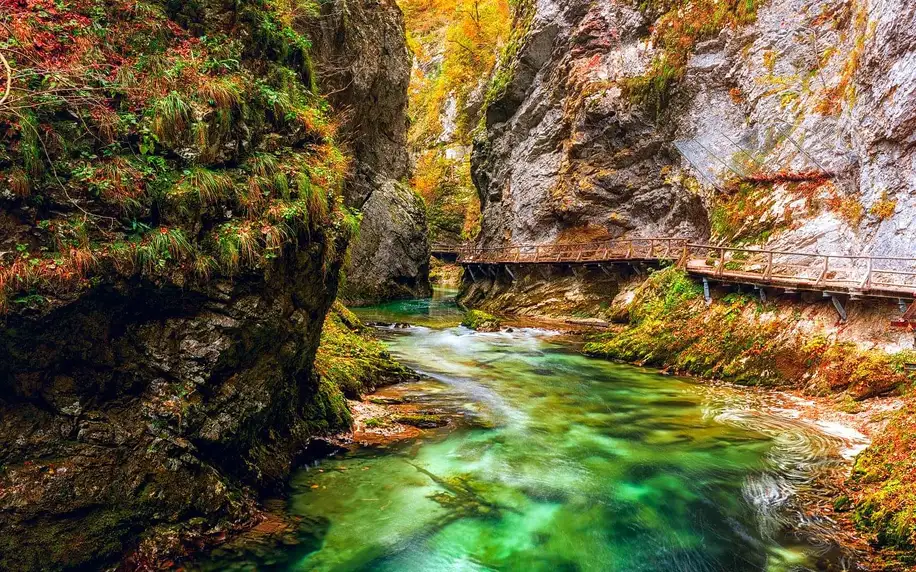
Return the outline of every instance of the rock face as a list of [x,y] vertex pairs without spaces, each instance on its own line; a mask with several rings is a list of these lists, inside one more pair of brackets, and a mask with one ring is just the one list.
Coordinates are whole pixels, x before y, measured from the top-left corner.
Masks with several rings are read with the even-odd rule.
[[[192,46],[210,32],[231,33],[231,48],[243,54],[245,68],[269,78],[258,91],[253,81],[214,92],[170,124],[184,135],[193,119],[201,133],[219,100],[240,93],[276,98],[257,124],[242,115],[254,107],[231,104],[229,134],[241,133],[230,154],[218,153],[196,171],[204,183],[190,189],[202,197],[219,186],[255,190],[260,201],[275,200],[273,184],[290,202],[277,203],[276,214],[285,221],[285,242],[272,235],[276,227],[254,225],[239,214],[257,209],[261,202],[235,203],[235,188],[180,210],[170,231],[162,200],[135,215],[138,225],[153,229],[140,238],[118,236],[107,249],[99,247],[101,232],[119,228],[115,216],[79,187],[64,144],[49,148],[68,187],[56,182],[71,201],[57,205],[33,173],[30,192],[57,211],[78,208],[89,217],[105,214],[106,225],[93,223],[73,252],[84,254],[81,279],[26,283],[22,293],[9,288],[24,259],[9,256],[17,244],[38,263],[40,252],[54,252],[53,232],[67,221],[33,222],[48,215],[9,190],[7,171],[18,167],[19,142],[0,151],[3,241],[0,266],[5,283],[0,352],[0,570],[95,568],[112,565],[129,555],[125,568],[155,567],[197,545],[258,522],[260,494],[281,490],[289,473],[315,436],[348,427],[350,417],[340,389],[316,375],[313,364],[325,315],[335,298],[350,226],[334,204],[334,175],[327,166],[339,154],[331,141],[322,138],[325,116],[304,105],[278,113],[291,97],[277,87],[282,83],[302,101],[312,102],[311,68],[300,32],[314,33],[316,58],[322,63],[321,91],[330,92],[336,110],[348,112],[344,132],[355,154],[348,203],[368,209],[367,228],[388,241],[355,248],[397,247],[396,260],[412,260],[405,252],[426,254],[423,210],[393,182],[406,174],[404,94],[408,69],[399,10],[393,4],[361,0],[322,4],[336,19],[308,15],[312,29],[276,29],[277,16],[259,3],[167,3],[173,10],[130,13],[142,24],[157,25]],[[158,185],[181,190],[181,177],[204,160],[167,147],[164,137],[145,152],[169,178]],[[377,267],[417,291],[424,289],[426,266],[379,262]],[[40,267],[63,275],[74,253]],[[50,118],[59,130],[78,115],[59,113]],[[117,21],[118,6],[109,4],[100,20]],[[63,16],[48,12],[40,21],[54,27]],[[214,218],[229,230],[211,239]],[[80,4],[72,9],[75,23],[86,22]],[[133,141],[124,135],[123,149],[132,159]],[[291,202],[311,190],[309,206]],[[329,75],[336,62],[344,78]],[[290,183],[284,173],[302,174]],[[304,70],[297,76],[282,65]],[[183,85],[193,98],[201,92]],[[253,42],[252,30],[266,37]]]
[[[321,13],[310,29],[316,68],[330,102],[345,113],[340,136],[352,150],[355,161],[353,173],[346,192],[348,205],[363,211],[363,231],[353,244],[350,262],[345,268],[346,288],[342,295],[351,303],[370,302],[394,298],[421,297],[430,294],[428,261],[429,255],[425,210],[419,198],[405,196],[409,192],[400,183],[409,176],[410,162],[407,147],[407,92],[412,60],[407,49],[402,13],[393,1],[363,2],[331,2],[322,4]],[[392,213],[387,209],[407,207],[402,213]]]
[[707,217],[700,197],[667,180],[663,168],[677,163],[677,154],[667,143],[665,134],[632,110],[612,79],[645,65],[647,55],[641,47],[649,22],[640,12],[621,3],[547,0],[536,3],[527,34],[522,39],[506,89],[487,108],[486,134],[475,142],[471,168],[483,205],[481,242],[485,245],[542,243],[598,237],[676,235],[704,238],[708,231]]
[[[645,14],[626,1],[542,0],[532,3],[516,56],[505,66],[511,77],[487,110],[486,132],[475,144],[472,170],[484,205],[481,241],[484,245],[533,242],[542,243],[601,236],[681,235],[727,242],[749,242],[796,250],[875,255],[911,255],[916,231],[916,173],[913,138],[916,121],[916,34],[916,5],[900,0],[776,0],[760,3],[750,24],[725,27],[698,43],[663,115],[653,118],[627,97],[627,81],[647,73],[664,48],[652,41],[656,14]],[[733,198],[739,185],[748,196]]]
[[426,212],[423,200],[409,188],[395,181],[388,180],[372,193],[362,208],[363,218],[359,236],[349,250],[350,261],[346,271],[346,281],[341,293],[353,304],[363,304],[386,299],[419,297],[431,295],[431,288],[429,282],[429,247],[427,240]]
[[247,522],[256,514],[253,491],[281,487],[296,458],[314,434],[345,425],[342,402],[319,384],[311,369],[323,318],[333,300],[336,283],[322,281],[320,251],[300,251],[276,266],[266,281],[257,275],[213,283],[205,291],[115,283],[41,317],[10,317],[0,337],[0,443],[0,464],[6,468],[0,482],[0,566],[7,570],[52,569],[103,564],[136,547],[140,533],[139,563],[161,548],[159,536],[192,539],[205,527],[224,532]]

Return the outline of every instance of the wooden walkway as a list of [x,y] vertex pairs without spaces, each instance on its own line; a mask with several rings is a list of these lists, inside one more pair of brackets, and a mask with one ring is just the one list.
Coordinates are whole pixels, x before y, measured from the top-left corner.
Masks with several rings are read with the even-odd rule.
[[666,262],[675,263],[693,275],[717,281],[783,289],[790,292],[802,290],[821,292],[825,295],[847,294],[852,298],[869,297],[895,298],[910,303],[916,296],[916,258],[834,255],[716,246],[695,243],[683,238],[647,238],[564,245],[521,245],[482,249],[468,246],[457,248],[457,263],[466,267],[523,264],[599,265],[643,262],[658,264]]

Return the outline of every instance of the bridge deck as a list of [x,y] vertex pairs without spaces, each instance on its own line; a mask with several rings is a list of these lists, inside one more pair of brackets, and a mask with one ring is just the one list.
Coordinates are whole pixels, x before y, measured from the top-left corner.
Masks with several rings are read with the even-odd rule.
[[639,262],[658,263],[665,261],[675,262],[692,274],[726,282],[776,287],[788,290],[803,290],[874,297],[909,298],[916,296],[916,258],[854,256],[724,247],[692,243],[688,239],[672,238],[648,238],[565,245],[522,245],[482,249],[470,247],[454,248],[459,265],[553,264],[614,264]]

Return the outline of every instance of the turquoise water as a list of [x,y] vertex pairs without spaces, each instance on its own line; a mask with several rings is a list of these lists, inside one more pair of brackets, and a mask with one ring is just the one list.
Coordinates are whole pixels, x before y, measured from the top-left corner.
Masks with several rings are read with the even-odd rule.
[[794,493],[805,488],[813,472],[839,464],[841,451],[850,444],[786,416],[769,413],[749,394],[579,356],[572,341],[551,332],[523,328],[485,335],[456,326],[460,316],[448,296],[435,300],[398,303],[359,311],[365,321],[424,324],[381,331],[393,354],[429,378],[400,392],[423,407],[459,415],[462,421],[433,431],[418,440],[382,448],[365,448],[340,454],[297,472],[290,485],[289,510],[303,519],[300,544],[254,557],[250,554],[218,558],[218,568],[300,570],[447,571],[779,571],[817,569],[836,557],[828,523],[809,519],[794,507]]

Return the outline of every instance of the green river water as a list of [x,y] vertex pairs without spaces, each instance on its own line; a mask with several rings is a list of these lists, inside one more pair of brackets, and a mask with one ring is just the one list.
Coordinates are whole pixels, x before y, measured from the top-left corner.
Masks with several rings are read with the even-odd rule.
[[401,395],[427,408],[459,414],[460,420],[413,441],[383,448],[364,448],[338,454],[299,471],[291,480],[287,510],[303,519],[299,544],[258,553],[215,554],[207,569],[430,571],[788,571],[850,566],[831,541],[831,524],[807,517],[793,502],[817,471],[839,464],[862,440],[793,418],[792,412],[763,407],[752,394],[583,357],[570,339],[544,330],[518,328],[511,332],[478,333],[459,327],[460,314],[445,292],[433,300],[396,303],[358,311],[365,321],[414,323],[414,327],[380,330],[395,357],[427,377],[402,389]]

